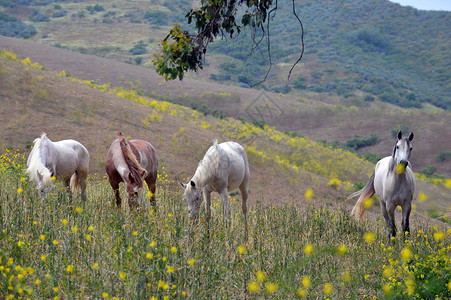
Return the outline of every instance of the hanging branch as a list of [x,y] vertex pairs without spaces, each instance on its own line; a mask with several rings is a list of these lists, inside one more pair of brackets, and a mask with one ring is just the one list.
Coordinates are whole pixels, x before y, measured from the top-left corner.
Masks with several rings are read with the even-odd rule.
[[292,71],[296,65],[300,62],[303,56],[304,52],[305,45],[304,44],[304,29],[302,21],[300,19],[297,14],[295,9],[295,5],[294,0],[292,0],[292,9],[293,13],[297,19],[300,24],[301,28],[301,43],[302,47],[300,56],[293,66],[291,68],[289,72],[287,80],[289,80],[291,75]]

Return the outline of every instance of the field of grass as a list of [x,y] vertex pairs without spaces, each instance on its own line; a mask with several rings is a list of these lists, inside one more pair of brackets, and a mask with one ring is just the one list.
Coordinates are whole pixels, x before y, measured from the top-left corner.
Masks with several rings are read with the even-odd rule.
[[181,197],[181,192],[164,171],[160,170],[157,193],[157,207],[130,212],[126,207],[119,209],[115,207],[112,191],[104,178],[91,178],[86,202],[82,202],[79,196],[70,197],[60,185],[44,199],[39,198],[36,190],[24,173],[25,156],[16,151],[6,151],[0,158],[0,297],[8,299],[21,298],[84,298],[127,299],[242,298],[375,299],[448,299],[451,295],[451,229],[414,221],[410,238],[404,241],[400,233],[394,241],[387,240],[382,222],[374,221],[356,224],[347,211],[320,204],[305,194],[308,204],[304,210],[290,204],[271,207],[261,205],[259,199],[249,212],[249,239],[244,238],[244,226],[238,199],[231,199],[232,222],[230,226],[224,225],[221,204],[213,200],[212,222],[206,225],[202,211],[200,222],[194,225],[189,219],[186,206]]
[[[10,60],[1,62],[2,79],[7,86],[17,78],[22,95],[32,91],[35,107],[41,98],[57,105],[58,91],[43,84],[48,79],[56,86],[74,86],[80,94],[87,87],[116,95],[115,102],[125,98],[129,106],[139,103],[141,113],[137,120],[142,128],[160,128],[184,120],[183,127],[177,127],[171,139],[171,149],[180,157],[176,164],[180,167],[181,158],[190,155],[181,145],[194,146],[187,131],[205,134],[208,130],[245,143],[254,172],[249,217],[249,238],[245,239],[239,197],[234,195],[231,200],[232,222],[230,226],[224,225],[221,204],[217,199],[213,199],[213,218],[208,227],[202,215],[199,224],[192,224],[188,219],[187,206],[181,198],[182,191],[166,171],[175,168],[166,153],[158,181],[157,208],[131,212],[126,208],[118,209],[114,206],[113,193],[105,179],[98,175],[91,175],[87,201],[83,202],[77,197],[70,198],[60,185],[44,199],[40,199],[24,172],[26,156],[22,151],[6,150],[0,159],[0,297],[5,298],[143,298],[172,299],[195,298],[257,298],[362,299],[449,298],[451,293],[451,232],[448,224],[412,218],[412,235],[405,243],[400,233],[395,241],[388,240],[380,218],[370,217],[367,222],[357,224],[344,206],[338,207],[331,191],[342,189],[335,194],[338,200],[352,188],[346,181],[364,177],[372,165],[358,159],[355,155],[325,147],[305,139],[284,134],[270,127],[261,128],[231,119],[215,119],[181,106],[145,98],[135,91],[96,85],[91,82],[66,77],[65,72],[52,75],[41,70],[39,65],[27,59],[19,62],[13,53],[1,52]],[[85,126],[93,123],[97,103],[93,102],[83,108],[91,113],[72,120]],[[286,186],[290,201],[274,201],[279,205],[271,205],[268,199],[279,197],[270,190],[277,190],[281,184]],[[425,188],[429,184],[418,182],[423,191],[439,191],[446,194],[448,181],[444,181]],[[263,184],[272,187],[266,195],[259,186],[258,168],[267,176]],[[419,207],[429,197],[423,192],[417,202]],[[98,165],[101,155],[97,153],[92,156],[94,166]],[[436,202],[436,195],[431,192],[429,202]],[[15,66],[16,73],[10,73],[10,64]],[[289,192],[290,184],[298,188]],[[132,122],[126,116],[123,122]],[[341,163],[330,164],[334,159]],[[446,215],[439,215],[446,221]]]

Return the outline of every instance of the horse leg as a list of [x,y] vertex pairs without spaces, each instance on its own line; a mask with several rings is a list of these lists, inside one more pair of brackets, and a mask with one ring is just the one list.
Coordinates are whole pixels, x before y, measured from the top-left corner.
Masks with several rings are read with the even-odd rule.
[[205,201],[205,206],[207,217],[206,216],[207,222],[208,223],[209,223],[211,218],[211,192],[208,188],[204,187],[203,192],[203,197]]
[[389,237],[390,239],[390,235],[395,238],[396,234],[395,216],[394,214],[396,206],[392,204],[387,203],[388,205],[387,210],[389,222],[388,224],[389,228]]
[[156,177],[152,176],[148,176],[145,180],[148,186],[149,190],[152,194],[150,198],[150,204],[151,206],[155,206],[156,204],[155,196],[156,188]]
[[391,238],[390,221],[390,219],[387,211],[386,204],[381,198],[380,201],[380,206],[382,214],[385,220],[385,222],[387,233],[389,239]]
[[402,227],[404,238],[405,239],[410,233],[409,222],[409,218],[411,210],[411,203],[409,202],[407,203],[405,203],[402,208]]
[[240,185],[240,189],[242,200],[242,210],[244,218],[245,226],[245,232],[246,240],[248,236],[248,232],[247,213],[247,206],[248,192],[247,183],[243,183]]
[[71,177],[70,177],[66,179],[64,179],[64,184],[66,191],[66,192],[71,200],[72,198],[72,193],[70,187],[70,183]]
[[84,169],[83,169],[78,172],[78,173],[80,189],[81,189],[81,197],[82,201],[86,201],[87,197],[86,190],[87,186],[87,182],[88,170]]
[[121,200],[119,190],[119,183],[115,181],[110,179],[109,182],[115,194],[116,203],[117,207],[121,208]]
[[224,189],[220,194],[223,204],[223,214],[225,218],[226,223],[228,223],[229,224],[231,219],[230,208],[229,202],[227,189]]

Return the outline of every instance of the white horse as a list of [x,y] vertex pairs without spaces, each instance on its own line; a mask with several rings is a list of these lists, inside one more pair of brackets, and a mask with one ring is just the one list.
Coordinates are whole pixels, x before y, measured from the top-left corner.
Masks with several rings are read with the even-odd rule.
[[400,130],[397,136],[398,140],[393,150],[392,156],[385,157],[376,164],[375,171],[364,188],[350,195],[348,199],[359,196],[358,200],[350,214],[354,214],[357,220],[361,219],[365,211],[365,200],[372,197],[375,192],[379,199],[381,210],[386,222],[388,237],[396,235],[396,229],[394,211],[397,206],[401,206],[402,210],[402,227],[403,233],[409,232],[409,218],[411,210],[411,204],[415,190],[415,178],[409,163],[409,159],[412,149],[411,142],[414,136],[413,131],[408,138],[402,137],[402,133]]
[[180,183],[185,190],[183,197],[188,204],[189,212],[191,220],[197,217],[200,207],[204,197],[207,216],[207,222],[211,217],[211,192],[216,191],[222,200],[223,204],[223,212],[227,221],[230,222],[230,207],[228,197],[228,192],[239,188],[241,193],[242,203],[242,210],[244,217],[246,233],[247,231],[247,211],[248,185],[250,174],[247,155],[243,147],[239,144],[235,142],[226,142],[219,144],[216,139],[213,144],[206,153],[204,157],[200,162],[194,175],[191,179],[188,184]]
[[81,188],[81,195],[83,200],[86,200],[86,185],[89,166],[89,154],[85,147],[80,143],[74,140],[65,140],[53,142],[43,133],[40,138],[35,138],[33,148],[27,160],[27,172],[30,178],[36,185],[42,198],[47,192],[53,189],[54,185],[51,179],[53,176],[63,181],[66,187],[71,189],[74,193],[77,188]]

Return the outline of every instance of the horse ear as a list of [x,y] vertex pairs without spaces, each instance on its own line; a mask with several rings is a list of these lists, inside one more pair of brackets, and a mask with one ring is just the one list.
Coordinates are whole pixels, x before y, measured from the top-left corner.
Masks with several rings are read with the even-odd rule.
[[402,134],[401,130],[400,130],[397,135],[398,140],[401,140],[402,138]]
[[179,180],[178,181],[183,188],[185,189],[187,185],[188,184],[185,184]]
[[40,182],[41,181],[42,181],[43,176],[42,175],[38,170],[37,172],[37,176]]
[[409,136],[409,141],[412,141],[414,137],[414,133],[412,131],[411,134]]
[[142,178],[145,178],[147,175],[148,174],[146,170],[142,170],[141,175]]
[[193,188],[195,188],[196,187],[195,182],[191,180],[190,183]]

